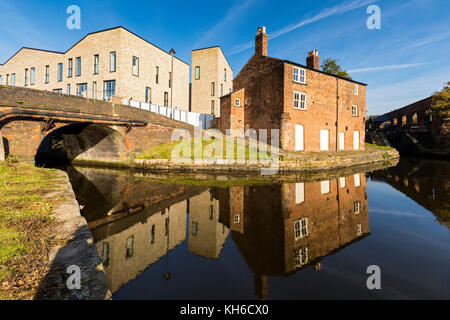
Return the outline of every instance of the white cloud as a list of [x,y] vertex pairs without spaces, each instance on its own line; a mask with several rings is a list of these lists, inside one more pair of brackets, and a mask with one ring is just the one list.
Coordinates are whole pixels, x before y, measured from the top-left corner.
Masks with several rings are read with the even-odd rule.
[[243,14],[244,10],[251,6],[257,0],[247,0],[245,1],[241,1],[236,4],[230,8],[228,10],[222,19],[218,22],[215,25],[205,32],[202,35],[196,42],[193,46],[193,48],[197,48],[206,42],[212,39],[217,39],[217,34],[220,34],[220,31],[225,28],[231,23],[239,16]]
[[385,66],[371,67],[356,69],[348,70],[348,73],[357,73],[374,71],[389,70],[401,69],[415,67],[420,66],[425,64],[427,63],[418,63],[414,64],[407,64],[389,65]]
[[[373,3],[379,0],[355,0],[340,4],[330,8],[326,8],[321,11],[317,14],[310,18],[302,20],[296,23],[287,26],[269,35],[269,39],[273,39],[307,25],[318,21],[322,20],[331,16],[343,14],[353,10]],[[251,42],[239,45],[238,45],[231,49],[231,54],[235,54],[245,50],[254,46],[255,45]]]

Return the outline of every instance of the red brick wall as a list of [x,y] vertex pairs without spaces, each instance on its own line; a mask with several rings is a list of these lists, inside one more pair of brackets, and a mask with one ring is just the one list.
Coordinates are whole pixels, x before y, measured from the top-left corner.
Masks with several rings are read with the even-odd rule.
[[[341,79],[308,69],[306,71],[306,84],[297,83],[293,81],[293,65],[286,63],[284,77],[284,111],[286,118],[282,135],[282,148],[293,151],[295,148],[295,125],[299,124],[304,126],[304,147],[305,151],[320,151],[320,130],[329,130],[329,151],[336,151],[338,144],[336,131],[340,132],[344,132],[345,137],[344,141],[346,150],[353,150],[353,131],[359,131],[360,149],[364,150],[366,105],[366,87],[358,84],[358,95],[354,95],[354,87],[355,83]],[[294,101],[294,91],[306,94],[306,110],[293,109]],[[358,117],[352,117],[352,105],[358,105]],[[339,99],[337,98],[338,86],[339,88]],[[335,126],[338,121],[338,127]]]
[[[244,127],[244,115],[245,105],[244,107],[245,99],[245,89],[241,89],[226,96],[221,98],[221,116],[218,121],[219,122],[218,126],[219,130],[221,130],[224,135],[227,129],[232,129],[234,135],[243,135],[239,133],[244,133],[245,128]],[[235,103],[236,99],[240,99],[240,106],[236,107]]]

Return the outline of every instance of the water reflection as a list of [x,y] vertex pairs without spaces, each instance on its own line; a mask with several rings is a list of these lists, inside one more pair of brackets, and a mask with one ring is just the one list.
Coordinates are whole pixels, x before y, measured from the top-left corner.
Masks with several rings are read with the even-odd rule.
[[413,158],[405,158],[401,159],[399,164],[395,167],[389,168],[385,170],[380,170],[369,173],[371,179],[375,181],[382,181],[388,183],[396,189],[415,201],[421,206],[432,212],[440,223],[450,227],[450,162]]
[[260,299],[267,298],[269,289],[267,280],[269,276],[286,277],[307,266],[319,272],[322,258],[332,254],[350,244],[358,241],[369,235],[369,215],[366,185],[366,175],[360,173],[328,180],[309,182],[283,183],[267,185],[235,186],[228,188],[211,188],[193,185],[164,184],[138,177],[130,172],[71,167],[67,169],[79,202],[84,207],[82,213],[86,217],[105,268],[109,289],[114,293],[161,259],[165,260],[164,279],[171,279],[170,263],[171,251],[187,241],[188,253],[216,261],[219,257],[226,241],[232,241],[254,275],[254,296]]

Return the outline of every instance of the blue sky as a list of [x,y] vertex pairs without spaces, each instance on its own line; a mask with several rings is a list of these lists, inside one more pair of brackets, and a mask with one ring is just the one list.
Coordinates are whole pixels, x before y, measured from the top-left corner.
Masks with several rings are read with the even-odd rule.
[[[328,57],[337,58],[342,66],[354,79],[368,84],[367,99],[368,115],[380,114],[424,98],[441,89],[444,82],[450,80],[450,0],[379,0],[303,1],[281,0],[167,1],[48,1],[20,1],[0,0],[0,20],[2,24],[0,39],[0,62],[4,63],[10,56],[23,46],[60,51],[65,51],[87,33],[121,25],[166,50],[175,48],[180,59],[190,63],[192,49],[216,45],[221,45],[236,75],[253,53],[253,43],[257,27],[265,24],[269,37],[269,55],[305,64],[307,52],[318,48],[321,59]],[[73,3],[81,8],[82,30],[70,30],[66,28],[66,8]],[[370,4],[377,4],[381,10],[381,30],[369,30],[366,26],[367,15],[366,10]]]

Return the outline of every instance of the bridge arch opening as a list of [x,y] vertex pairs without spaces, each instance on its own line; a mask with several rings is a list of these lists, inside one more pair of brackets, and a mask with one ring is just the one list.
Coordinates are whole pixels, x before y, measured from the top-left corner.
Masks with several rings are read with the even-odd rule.
[[43,139],[38,148],[35,157],[35,162],[36,166],[53,167],[64,165],[71,163],[75,160],[92,161],[111,161],[123,159],[127,151],[124,142],[123,136],[115,130],[105,125],[89,123],[78,123],[76,124],[70,124],[52,131]]

